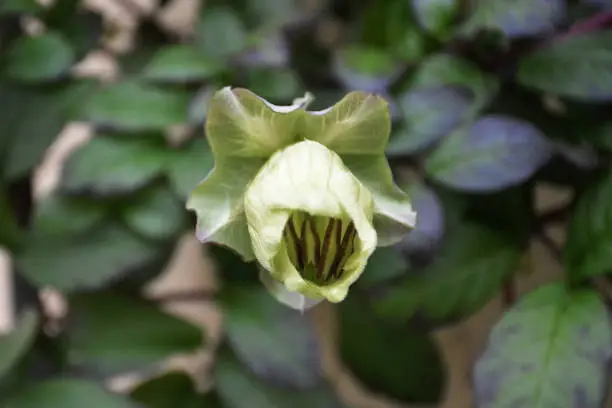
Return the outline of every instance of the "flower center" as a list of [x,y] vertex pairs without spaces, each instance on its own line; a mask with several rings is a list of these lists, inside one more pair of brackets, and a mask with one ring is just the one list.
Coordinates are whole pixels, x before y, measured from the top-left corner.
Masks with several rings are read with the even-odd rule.
[[311,215],[303,212],[295,212],[290,217],[284,229],[283,235],[291,262],[304,279],[321,286],[329,285],[341,278],[345,271],[344,266],[348,258],[358,249],[359,242],[353,221],[348,222],[335,218]]

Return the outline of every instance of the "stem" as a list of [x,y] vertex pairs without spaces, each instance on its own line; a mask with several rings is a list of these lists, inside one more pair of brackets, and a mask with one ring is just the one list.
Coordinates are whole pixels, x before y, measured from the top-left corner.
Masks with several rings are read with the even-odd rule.
[[152,301],[160,303],[192,302],[203,301],[210,301],[214,300],[215,296],[215,292],[209,289],[200,289],[198,290],[189,290],[173,292],[157,296],[153,296],[149,297]]
[[517,292],[515,283],[513,278],[511,276],[507,281],[502,288],[502,303],[505,309],[507,309],[513,306],[517,299]]

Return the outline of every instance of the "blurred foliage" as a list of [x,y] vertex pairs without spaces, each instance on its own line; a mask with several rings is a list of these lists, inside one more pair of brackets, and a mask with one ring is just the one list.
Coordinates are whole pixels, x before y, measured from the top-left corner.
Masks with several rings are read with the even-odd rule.
[[[154,13],[144,13],[136,0],[108,0],[136,20],[134,47],[122,53],[108,46],[116,30],[111,20],[77,0],[1,0],[0,5],[0,243],[14,258],[17,323],[13,330],[0,336],[0,406],[8,408],[230,408],[343,407],[320,363],[320,345],[310,318],[279,305],[261,287],[254,264],[243,264],[237,255],[221,247],[208,247],[222,283],[219,293],[196,294],[195,298],[217,297],[226,317],[225,330],[211,374],[215,384],[203,390],[184,372],[159,373],[160,363],[171,355],[216,347],[198,327],[164,311],[161,306],[172,299],[145,299],[142,289],[165,269],[180,237],[193,231],[193,215],[183,210],[187,195],[214,165],[203,131],[208,97],[223,85],[247,87],[275,104],[288,104],[308,90],[316,97],[311,108],[327,108],[352,89],[382,94],[391,104],[393,131],[387,154],[399,176],[411,172],[410,192],[419,217],[416,229],[395,247],[378,249],[348,299],[337,307],[339,355],[347,368],[369,391],[406,403],[435,404],[444,396],[447,368],[430,332],[437,327],[465,320],[502,292],[506,312],[493,329],[483,354],[474,362],[473,381],[476,407],[602,408],[612,350],[612,335],[606,302],[598,293],[612,272],[612,2],[599,0],[385,0],[356,2],[345,0],[209,0],[199,7],[193,30],[180,35],[156,18],[173,1],[159,1]],[[34,171],[67,124],[79,121],[92,125],[95,136],[68,158],[58,187],[50,195],[34,200],[32,190]],[[565,270],[565,279],[514,299],[513,278],[532,238],[542,239]],[[91,52],[101,50],[117,59],[120,73],[115,81],[100,80],[75,69]],[[572,190],[571,204],[542,213],[535,212],[534,190],[543,181]],[[37,290],[52,286],[66,296],[70,312],[64,319],[52,319],[37,299]],[[103,380],[125,371],[142,373],[149,379],[126,395],[106,391]],[[567,243],[560,249],[544,234],[550,223],[569,221]]]

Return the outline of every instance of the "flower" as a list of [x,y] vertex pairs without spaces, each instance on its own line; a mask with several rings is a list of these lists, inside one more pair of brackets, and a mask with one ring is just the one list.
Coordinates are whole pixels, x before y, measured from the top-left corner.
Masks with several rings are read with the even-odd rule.
[[376,247],[396,243],[415,225],[415,216],[407,195],[395,185],[384,153],[390,132],[389,105],[380,96],[353,91],[332,107],[322,111],[312,112],[304,110],[309,98],[298,100],[291,106],[275,106],[247,90],[227,87],[217,92],[210,101],[206,124],[206,133],[215,161],[215,168],[194,190],[187,203],[187,208],[195,211],[197,216],[196,236],[203,242],[215,242],[232,248],[246,261],[256,260],[261,266],[261,279],[266,288],[281,302],[298,309],[304,309],[324,299],[339,303],[345,298],[350,287],[363,271],[368,259]]

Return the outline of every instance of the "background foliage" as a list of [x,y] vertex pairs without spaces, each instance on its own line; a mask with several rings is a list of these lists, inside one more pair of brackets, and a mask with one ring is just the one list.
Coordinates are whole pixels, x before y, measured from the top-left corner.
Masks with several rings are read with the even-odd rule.
[[[288,103],[308,90],[315,95],[314,107],[327,107],[351,89],[382,93],[391,103],[394,125],[388,155],[420,215],[417,227],[398,247],[378,249],[349,298],[338,306],[339,352],[345,366],[371,391],[405,403],[436,405],[442,397],[448,372],[430,331],[469,318],[502,291],[506,309],[473,367],[475,407],[602,407],[607,388],[612,335],[607,309],[608,277],[612,268],[612,109],[612,2],[604,0],[387,0],[369,1],[209,0],[200,9],[193,32],[185,37],[167,29],[151,14],[143,14],[134,0],[115,0],[126,12],[141,14],[133,50],[122,54],[107,48],[115,27],[79,0],[58,0],[42,5],[34,0],[0,1],[0,242],[13,256],[18,327],[0,337],[0,406],[10,408],[176,408],[342,407],[318,359],[320,348],[308,315],[302,316],[274,302],[260,287],[253,265],[242,264],[234,254],[220,247],[209,247],[223,284],[216,296],[225,314],[225,330],[211,375],[215,385],[203,391],[183,372],[159,373],[159,363],[168,356],[213,346],[197,327],[161,310],[162,299],[145,299],[141,289],[164,270],[180,236],[193,230],[194,218],[183,209],[187,194],[214,165],[203,134],[207,97],[224,85],[244,86],[275,103]],[[95,136],[69,158],[57,190],[35,203],[32,193],[33,172],[67,123],[84,120],[95,127]],[[532,239],[542,240],[564,269],[564,278],[516,299],[514,277]],[[74,69],[92,50],[104,49],[118,58],[121,76],[110,82],[84,76]],[[534,192],[541,181],[567,187],[573,192],[569,205],[543,213],[536,211]],[[127,395],[112,394],[103,387],[104,378],[128,371],[142,372],[150,378]],[[65,295],[71,312],[59,322],[48,317],[39,299],[39,289],[53,287]],[[561,248],[546,235],[548,225],[568,220],[568,240]],[[158,8],[170,7],[169,1],[159,0]]]

